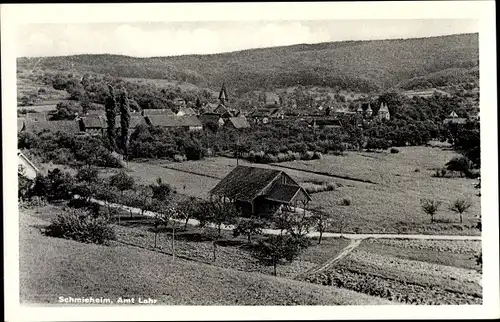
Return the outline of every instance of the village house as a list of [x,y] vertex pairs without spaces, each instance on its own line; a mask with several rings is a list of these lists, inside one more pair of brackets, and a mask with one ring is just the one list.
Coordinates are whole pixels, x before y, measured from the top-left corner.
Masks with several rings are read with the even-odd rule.
[[223,119],[220,114],[207,112],[209,113],[200,114],[199,119],[204,127],[211,126],[208,124],[212,124],[218,128],[222,127],[225,123]]
[[173,100],[173,104],[176,110],[178,110],[182,109],[186,107],[186,101],[182,98],[176,98]]
[[79,123],[80,131],[88,133],[92,135],[96,135],[103,134],[103,131],[106,127],[106,119],[100,116],[86,116],[84,117],[79,118]]
[[273,107],[277,107],[282,105],[282,100],[279,96],[279,95],[273,92],[265,92],[260,95],[259,100],[259,101],[263,103],[264,106],[269,108]]
[[59,120],[55,121],[33,122],[25,122],[25,131],[32,133],[37,134],[44,131],[52,132],[57,133],[55,132],[71,133],[75,134],[80,132],[80,126],[78,121],[74,120]]
[[31,180],[34,180],[40,171],[22,152],[18,150],[18,171],[22,171],[22,174],[27,178]]
[[253,119],[254,123],[259,123],[266,124],[270,122],[275,119],[284,119],[284,114],[281,110],[280,108],[258,108],[256,109],[250,113],[249,117]]
[[468,119],[459,117],[455,111],[452,111],[448,117],[443,120],[443,124],[464,124],[468,121],[466,120]]
[[178,116],[192,115],[196,115],[197,113],[191,108],[185,107],[181,107],[176,114]]
[[247,120],[246,117],[240,116],[238,117],[234,117],[227,119],[226,123],[225,121],[225,126],[229,128],[236,129],[243,129],[250,128],[250,125]]
[[379,120],[390,120],[390,113],[386,103],[381,103],[381,105],[378,111],[378,113],[377,115]]
[[310,196],[299,184],[283,171],[257,167],[241,166],[237,166],[212,189],[209,193],[212,198],[216,197],[233,202],[242,211],[243,215],[248,216],[256,215],[263,216],[273,215],[280,207],[285,206],[294,209],[298,207],[306,209],[308,204],[311,200]]
[[315,128],[327,128],[331,129],[338,128],[342,128],[342,124],[340,120],[335,118],[317,118],[319,119],[314,119],[308,123],[310,127]]
[[185,116],[155,115],[150,115],[145,117],[146,121],[149,126],[154,126],[166,128],[181,128],[190,131],[199,131],[203,129],[203,126],[199,119],[195,116]]

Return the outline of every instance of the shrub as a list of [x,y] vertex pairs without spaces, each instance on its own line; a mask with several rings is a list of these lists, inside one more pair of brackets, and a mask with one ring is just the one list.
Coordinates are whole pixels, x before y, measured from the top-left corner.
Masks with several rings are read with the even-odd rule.
[[447,172],[448,171],[444,168],[442,168],[440,172],[441,172],[441,177],[445,177],[445,176]]
[[322,153],[318,151],[315,151],[313,155],[313,158],[311,159],[322,159],[323,157]]
[[45,234],[52,237],[72,239],[80,242],[89,243],[103,244],[110,240],[115,239],[115,234],[113,230],[109,225],[109,221],[98,213],[96,214],[92,214],[87,211],[79,209],[66,209],[64,213],[58,215],[45,230]]
[[456,171],[460,173],[460,176],[462,176],[468,172],[471,167],[470,161],[465,157],[456,157],[451,160],[445,164],[448,170],[452,171]]
[[347,206],[351,205],[352,201],[350,197],[345,197],[347,198],[343,198],[341,202],[341,205],[346,206]]
[[391,148],[390,151],[390,153],[395,154],[399,153],[400,152],[399,149],[395,148]]
[[420,201],[422,210],[431,217],[431,223],[435,222],[434,217],[439,208],[441,204],[441,201],[428,199],[421,199]]
[[413,171],[416,173],[420,172],[420,169],[417,168]]

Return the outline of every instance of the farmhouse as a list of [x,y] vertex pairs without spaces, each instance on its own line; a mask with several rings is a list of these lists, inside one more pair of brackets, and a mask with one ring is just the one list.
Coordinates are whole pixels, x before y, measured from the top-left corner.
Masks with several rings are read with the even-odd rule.
[[191,131],[198,131],[203,129],[202,123],[200,121],[196,116],[185,116],[155,115],[150,115],[145,117],[147,124],[151,126],[155,126],[167,128],[182,128]]
[[236,204],[246,216],[255,215],[271,215],[277,211],[281,206],[285,206],[295,208],[300,205],[302,208],[306,208],[311,199],[309,195],[302,187],[283,171],[256,167],[242,166],[237,166],[210,191],[210,196],[228,199]]
[[84,116],[86,117],[81,117],[79,120],[80,131],[95,135],[97,134],[101,134],[103,133],[103,129],[106,128],[106,121],[103,117],[97,116]]
[[186,107],[186,101],[182,98],[175,98],[173,101],[173,105],[178,109],[182,109]]
[[241,116],[238,117],[235,117],[229,118],[225,124],[228,128],[239,129],[251,128],[245,117]]
[[18,167],[18,171],[22,171],[19,168],[22,168],[23,175],[27,178],[33,180],[35,179],[37,175],[40,171],[22,152],[18,150]]

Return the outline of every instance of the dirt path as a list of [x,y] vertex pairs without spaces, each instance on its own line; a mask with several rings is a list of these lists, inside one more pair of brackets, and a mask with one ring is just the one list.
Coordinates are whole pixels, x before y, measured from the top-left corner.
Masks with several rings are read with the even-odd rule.
[[[412,234],[359,234],[335,233],[323,232],[323,238],[337,238],[341,237],[349,239],[365,239],[369,238],[392,239],[409,239],[432,240],[473,240],[480,241],[482,236],[470,236],[448,235],[434,235]],[[113,208],[120,208],[141,216],[142,212],[140,209],[112,203],[108,205]],[[280,230],[264,229],[263,234],[277,235],[281,233]],[[316,231],[312,231],[307,234],[307,237],[319,237],[319,232]],[[229,225],[222,225],[220,229],[227,230],[233,230],[235,226]],[[193,225],[197,225],[200,223],[195,219],[190,219],[187,224]],[[146,211],[143,216],[152,217],[156,215],[154,212]],[[91,201],[104,206],[104,202],[99,200],[91,199]],[[176,221],[183,222],[180,219]]]
[[352,239],[351,241],[337,256],[330,260],[318,266],[317,266],[310,270],[300,274],[299,275],[295,277],[295,279],[303,277],[306,277],[307,275],[319,273],[325,270],[330,267],[334,264],[341,259],[346,256],[356,248],[359,246],[363,239]]

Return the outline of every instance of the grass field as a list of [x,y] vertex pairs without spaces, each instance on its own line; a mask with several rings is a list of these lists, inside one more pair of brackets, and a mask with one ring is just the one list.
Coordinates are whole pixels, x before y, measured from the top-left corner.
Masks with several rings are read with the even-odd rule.
[[108,298],[115,302],[119,297],[150,298],[158,300],[158,304],[181,305],[349,305],[392,304],[389,301],[344,289],[323,286],[255,273],[237,271],[180,259],[172,260],[171,256],[134,247],[113,244],[109,246],[91,245],[68,240],[48,237],[41,234],[38,228],[47,224],[44,220],[26,213],[20,213],[20,303],[57,303],[58,296],[84,297],[88,296]]
[[[343,156],[326,155],[322,160],[285,162],[284,165],[295,169],[286,169],[276,165],[253,164],[240,160],[240,164],[283,170],[305,187],[312,180],[337,183],[338,187],[333,191],[321,192],[313,195],[312,208],[322,208],[335,214],[341,214],[347,216],[348,226],[346,231],[365,233],[413,233],[459,235],[479,235],[480,231],[475,226],[481,211],[480,200],[474,187],[476,180],[456,177],[448,178],[437,178],[432,176],[435,168],[440,168],[457,153],[442,147],[401,147],[399,154],[384,153],[350,152]],[[179,163],[164,161],[130,162],[127,171],[141,183],[152,183],[159,177],[176,187],[179,192],[198,197],[206,197],[211,189],[226,175],[236,166],[236,159],[217,157],[199,161],[191,161]],[[420,203],[421,198],[439,199],[443,204],[436,215],[436,222],[431,224],[430,217],[421,210]],[[459,216],[448,209],[451,203],[460,197],[469,200],[473,205],[464,215],[464,222],[459,224]],[[368,180],[377,183],[372,184],[310,173],[306,171],[316,171]],[[341,201],[345,198],[352,199],[351,206],[340,206]],[[116,170],[104,170],[108,175]],[[333,227],[332,231],[338,231],[338,227]]]

